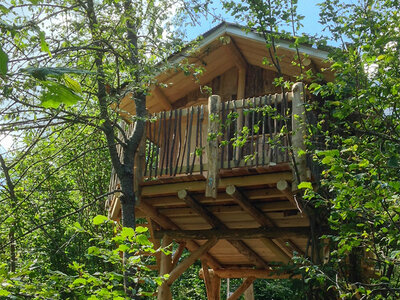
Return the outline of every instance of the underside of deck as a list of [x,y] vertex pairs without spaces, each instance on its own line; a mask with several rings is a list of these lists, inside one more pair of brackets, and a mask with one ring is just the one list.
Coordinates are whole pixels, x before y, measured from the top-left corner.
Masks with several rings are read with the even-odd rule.
[[192,252],[197,248],[213,238],[218,239],[203,257],[211,268],[222,274],[223,270],[227,269],[231,270],[229,277],[244,277],[249,276],[239,271],[243,269],[259,269],[252,275],[256,277],[267,278],[271,267],[279,263],[287,263],[294,253],[304,254],[307,245],[309,228],[309,219],[301,210],[291,192],[292,172],[289,165],[285,163],[269,167],[257,168],[243,168],[222,172],[218,187],[217,199],[205,197],[206,178],[201,175],[167,178],[142,183],[141,201],[137,207],[135,215],[139,218],[146,218],[154,224],[151,228],[153,239],[160,239],[166,235],[177,242],[182,243]]

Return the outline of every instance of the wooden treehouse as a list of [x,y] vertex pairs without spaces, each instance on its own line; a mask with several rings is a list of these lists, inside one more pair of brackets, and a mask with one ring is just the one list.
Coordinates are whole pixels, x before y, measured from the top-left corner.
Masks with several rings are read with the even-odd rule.
[[[262,62],[269,55],[263,38],[255,32],[245,32],[237,25],[223,23],[205,34],[195,54],[180,53],[169,59],[171,64],[178,65],[184,62],[202,67],[202,75],[196,79],[178,68],[158,75],[158,83],[146,100],[150,117],[147,123],[147,134],[138,154],[135,173],[139,203],[136,208],[136,217],[146,219],[154,245],[168,246],[173,240],[180,245],[170,257],[160,253],[157,257],[157,268],[161,274],[169,273],[170,277],[159,290],[157,299],[171,299],[170,286],[184,271],[199,258],[203,264],[201,275],[205,281],[208,299],[220,299],[220,278],[243,278],[243,284],[228,299],[237,299],[256,278],[288,278],[292,275],[274,272],[275,263],[286,264],[295,253],[305,255],[309,236],[309,218],[296,200],[296,188],[299,181],[311,180],[304,155],[297,154],[304,149],[304,129],[305,115],[303,87],[301,83],[294,84],[292,91],[283,94],[272,82],[278,75],[273,66]],[[284,77],[293,81],[300,69],[292,64],[296,51],[289,47],[290,41],[278,41],[277,52]],[[300,46],[301,59],[306,70],[318,72],[329,66],[324,62],[328,53],[308,46]],[[135,113],[133,101],[127,96],[122,100],[118,109],[125,115]],[[109,212],[111,218],[117,220],[120,216],[120,205],[118,196],[113,196]],[[190,257],[178,262],[184,248],[191,252]],[[111,189],[117,189],[118,183],[114,173],[111,182]],[[324,74],[326,82],[332,79],[332,73]],[[209,96],[206,86],[211,88],[213,96]]]

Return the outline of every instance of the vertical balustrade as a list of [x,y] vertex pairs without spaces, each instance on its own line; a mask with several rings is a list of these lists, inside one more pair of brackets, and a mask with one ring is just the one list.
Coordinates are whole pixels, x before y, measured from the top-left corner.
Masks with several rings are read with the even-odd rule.
[[206,191],[205,193],[206,197],[210,197],[217,198],[217,190],[219,179],[219,141],[218,137],[219,133],[220,115],[221,100],[219,96],[214,95],[209,97],[208,104],[208,134],[206,152],[207,150],[208,166],[208,171],[206,185]]
[[[286,126],[289,133],[294,128],[293,134],[294,158],[296,162],[296,168],[305,169],[304,157],[297,155],[304,147],[303,137],[305,133],[302,124],[304,124],[304,110],[302,90],[297,83],[293,88],[293,92],[287,93],[284,98],[282,94],[270,95],[243,100],[233,100],[222,103],[218,96],[210,96],[208,106],[196,106],[157,113],[152,116],[153,122],[148,124],[147,137],[147,155],[143,172],[145,178],[173,177],[181,174],[192,175],[205,174],[209,181],[209,188],[212,195],[217,177],[217,170],[235,167],[257,167],[280,163],[288,162],[291,157],[288,150],[291,143],[286,135],[279,136],[282,128]],[[234,145],[238,136],[243,145]],[[292,118],[292,112],[299,117]],[[242,131],[246,127],[246,134]],[[219,163],[215,167],[215,161]],[[224,144],[219,143],[224,140]]]

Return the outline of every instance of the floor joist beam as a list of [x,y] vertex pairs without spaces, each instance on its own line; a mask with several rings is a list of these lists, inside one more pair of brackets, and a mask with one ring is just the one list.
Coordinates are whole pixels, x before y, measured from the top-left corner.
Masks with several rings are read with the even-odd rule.
[[[181,199],[198,214],[210,225],[215,228],[224,229],[229,229],[226,225],[213,214],[202,205],[195,199],[185,190],[180,190],[178,193],[178,197]],[[267,267],[266,262],[255,252],[242,241],[240,240],[230,240],[226,240],[239,251],[243,255],[247,258],[258,267],[262,267],[263,268]]]
[[[268,217],[258,208],[251,203],[240,190],[239,191],[235,185],[229,185],[226,189],[226,193],[231,196],[233,200],[258,222],[261,226],[265,227],[269,227],[273,228],[276,227],[273,221]],[[270,238],[262,238],[261,242],[267,247],[281,260],[285,262],[289,262],[290,258],[282,249],[281,247],[286,247],[285,243],[281,243],[278,241],[274,241]]]
[[[249,269],[239,268],[237,269],[209,269],[209,272],[217,275],[221,278],[236,278],[253,277],[263,279],[276,279],[301,278],[301,275],[294,275],[291,273],[283,273],[276,270],[268,269],[270,270],[262,269]],[[200,270],[199,274],[201,279],[203,279],[203,270]]]
[[239,240],[248,239],[271,238],[282,238],[286,239],[291,238],[308,238],[310,235],[310,231],[309,227],[286,227],[282,228],[274,227],[265,228],[264,226],[259,228],[230,229],[219,229],[197,230],[160,230],[154,233],[156,238],[161,238],[165,234],[176,240],[185,240],[189,239],[200,240],[206,240],[215,237],[219,239]]

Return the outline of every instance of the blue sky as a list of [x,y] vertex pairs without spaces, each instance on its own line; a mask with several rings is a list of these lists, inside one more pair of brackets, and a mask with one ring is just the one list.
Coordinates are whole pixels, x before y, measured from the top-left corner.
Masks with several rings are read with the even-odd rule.
[[[319,19],[319,8],[316,4],[322,2],[322,0],[298,0],[298,13],[305,17],[302,22],[304,26],[298,34],[305,33],[313,35],[316,34],[321,34],[323,27],[318,21]],[[202,24],[187,28],[188,34],[188,38],[191,40],[204,33],[215,26],[221,22],[212,23],[212,19],[211,16],[208,20],[203,17],[200,21]],[[230,22],[235,22],[234,18],[228,15],[223,11],[221,7],[216,7],[217,11],[222,15],[223,15],[226,20]]]

